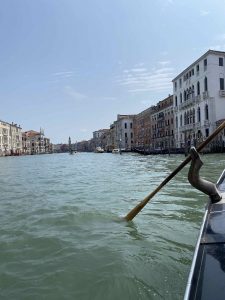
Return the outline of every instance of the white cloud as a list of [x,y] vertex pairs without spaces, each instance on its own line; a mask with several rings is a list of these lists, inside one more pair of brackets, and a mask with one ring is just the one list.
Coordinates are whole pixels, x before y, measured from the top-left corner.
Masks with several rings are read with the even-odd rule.
[[147,71],[146,68],[134,68],[132,69],[131,70],[131,71],[137,73],[141,73]]
[[66,75],[73,74],[73,71],[65,71],[61,72],[56,72],[51,75],[56,76]]
[[218,41],[225,41],[225,33],[221,33],[223,34],[218,34],[215,39]]
[[75,75],[73,71],[62,71],[60,72],[56,72],[51,74],[55,79],[59,81],[65,79],[70,78],[75,76],[73,75]]
[[89,131],[85,128],[81,128],[80,131],[81,132],[85,133],[85,132]]
[[220,51],[225,51],[225,33],[220,33],[215,36],[214,41],[215,43],[205,48],[204,47],[204,51],[207,51],[208,49]]
[[165,66],[171,64],[171,61],[159,61],[159,64],[163,66]]
[[204,16],[202,17],[209,15],[211,13],[209,11],[201,10],[200,12],[200,16]]
[[116,81],[119,85],[127,88],[128,92],[132,93],[156,91],[161,91],[168,90],[172,88],[171,80],[173,79],[174,75],[174,69],[168,66],[170,63],[170,61],[158,61],[159,68],[154,67],[151,71],[145,68],[132,68],[129,70],[124,70],[122,75]]
[[209,49],[214,50],[221,51],[225,51],[225,43],[221,44],[219,44],[211,45],[209,48]]
[[74,99],[79,101],[83,100],[87,98],[87,96],[75,90],[73,87],[69,86],[65,86],[64,90],[67,95],[68,95]]
[[113,101],[117,100],[117,98],[112,96],[103,96],[102,99],[106,101]]

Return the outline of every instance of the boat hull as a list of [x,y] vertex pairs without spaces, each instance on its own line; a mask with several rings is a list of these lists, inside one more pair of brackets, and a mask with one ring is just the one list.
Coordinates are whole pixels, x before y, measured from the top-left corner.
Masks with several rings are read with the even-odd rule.
[[208,300],[210,299],[225,300],[225,173],[224,171],[217,184],[217,186],[223,197],[221,201],[213,204],[210,201],[207,206],[203,220],[199,236],[196,246],[191,268],[184,298],[185,300],[190,299],[201,299]]

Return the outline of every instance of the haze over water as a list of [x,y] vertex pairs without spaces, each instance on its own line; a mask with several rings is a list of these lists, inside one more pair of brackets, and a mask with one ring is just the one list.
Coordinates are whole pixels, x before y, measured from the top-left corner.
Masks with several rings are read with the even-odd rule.
[[[187,168],[177,175],[136,217],[132,222],[120,221],[122,217],[156,187],[185,157],[181,155],[161,156],[141,156],[134,154],[115,155],[111,154],[79,153],[74,155],[62,154],[0,158],[0,299],[77,299],[81,300],[92,299],[112,300],[117,299],[182,299],[185,288],[194,248],[202,220],[207,197],[193,189],[187,181]],[[202,155],[203,162],[202,175],[215,182],[225,166],[225,155]]]

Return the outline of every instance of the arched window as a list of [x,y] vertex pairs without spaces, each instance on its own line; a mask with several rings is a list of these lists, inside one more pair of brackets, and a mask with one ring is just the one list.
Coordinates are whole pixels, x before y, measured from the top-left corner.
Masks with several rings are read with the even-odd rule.
[[197,95],[200,95],[200,82],[198,80],[197,85]]
[[190,98],[191,100],[192,92],[191,86],[188,91],[189,96],[189,100]]
[[187,89],[186,92],[186,98],[188,101],[189,97],[189,89]]
[[183,126],[183,118],[181,113],[180,118],[180,126]]
[[208,91],[208,87],[207,78],[206,76],[204,79],[204,91]]
[[200,122],[201,122],[201,114],[200,107],[198,107],[197,114],[197,121]]
[[208,104],[206,104],[205,107],[205,119],[208,120],[209,118]]
[[192,122],[192,110],[190,110],[190,125]]
[[195,94],[194,85],[192,85],[192,98],[194,98]]

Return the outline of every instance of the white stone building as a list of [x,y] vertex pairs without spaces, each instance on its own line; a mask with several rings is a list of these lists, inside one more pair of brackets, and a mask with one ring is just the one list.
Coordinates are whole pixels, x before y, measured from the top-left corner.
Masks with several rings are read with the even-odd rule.
[[40,129],[40,132],[39,132],[32,130],[27,131],[22,133],[23,137],[22,141],[23,147],[23,153],[25,154],[29,154],[33,155],[34,154],[38,154],[51,153],[52,151],[52,145],[49,138],[44,137],[44,133],[43,129]]
[[130,151],[134,146],[134,128],[133,130],[134,117],[136,116],[132,115],[119,115],[118,113],[117,118],[117,119],[114,123],[115,127],[114,132],[114,146],[115,148],[119,148],[123,150]]
[[175,140],[177,148],[183,148],[198,144],[208,136],[209,136],[216,127],[217,123],[225,118],[225,52],[210,50],[203,55],[173,79],[173,85],[175,124]]
[[22,136],[21,127],[16,124],[12,123],[11,124],[7,122],[3,121],[0,121],[0,156],[11,155],[20,155],[22,152]]

